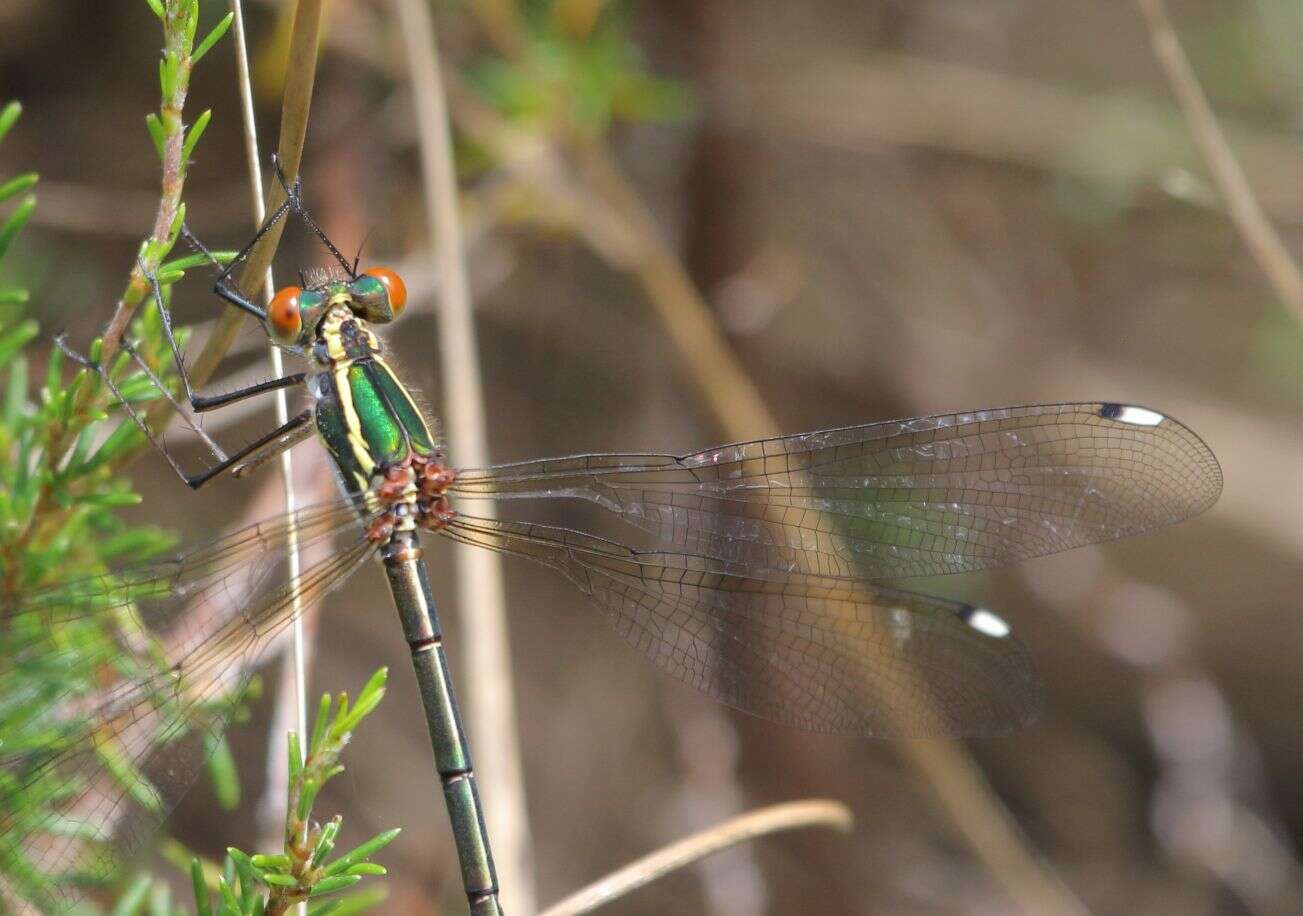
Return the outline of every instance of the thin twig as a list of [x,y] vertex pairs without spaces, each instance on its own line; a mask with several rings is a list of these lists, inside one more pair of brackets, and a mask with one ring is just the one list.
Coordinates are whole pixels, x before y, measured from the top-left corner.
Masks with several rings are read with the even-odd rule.
[[[283,91],[278,156],[287,181],[292,182],[299,174],[317,65],[317,52],[320,45],[324,0],[298,0],[294,16]],[[211,376],[234,340],[244,317],[237,309],[225,309],[219,318],[212,334],[191,367],[190,373],[193,384],[202,385]],[[285,224],[282,220],[252,251],[239,278],[238,284],[243,290],[261,280],[273,260]],[[284,192],[277,181],[269,185],[266,206],[269,212],[284,201]]]
[[730,847],[763,836],[783,831],[824,826],[845,833],[853,829],[853,818],[848,808],[839,802],[815,799],[774,805],[743,814],[724,823],[692,835],[634,861],[544,910],[539,916],[574,916],[591,911],[666,875]]
[[[278,736],[285,733],[293,717],[300,737],[308,734],[306,703],[307,659],[310,651],[305,634],[302,608],[296,591],[293,610],[291,663],[282,667],[281,688],[278,692],[269,732],[273,739],[268,742],[268,786],[262,808],[264,815],[269,808],[283,811],[288,801],[286,794],[279,790],[282,785],[280,765],[282,746]],[[233,16],[233,30],[247,167],[249,172],[253,221],[255,228],[261,225],[266,213],[261,176],[261,159],[257,137],[255,115],[241,0],[229,0]],[[292,450],[286,449],[279,455],[285,513],[293,512],[296,507]],[[300,578],[301,564],[296,533],[292,531],[288,545],[289,574],[293,583]],[[284,388],[276,392],[275,408],[278,425],[284,425],[288,419],[288,399]],[[269,348],[274,378],[285,375],[282,351],[273,344]],[[270,302],[275,290],[273,272],[270,263],[266,269],[263,287],[264,302]],[[307,916],[307,903],[303,902],[296,907],[301,916]]]
[[[427,212],[438,277],[440,359],[444,377],[446,427],[460,465],[483,466],[488,463],[487,432],[477,346],[464,257],[451,138],[433,21],[424,0],[393,0],[403,37],[416,110]],[[459,549],[455,552],[461,643],[467,651],[466,672],[471,682],[466,705],[472,737],[477,748],[489,836],[493,842],[503,896],[517,912],[534,912],[535,901],[531,845],[516,721],[500,556],[490,551]]]
[[1137,0],[1147,24],[1155,55],[1161,65],[1215,184],[1225,200],[1231,218],[1250,252],[1267,277],[1277,295],[1299,323],[1303,325],[1303,273],[1265,214],[1223,132],[1173,28],[1162,0]]

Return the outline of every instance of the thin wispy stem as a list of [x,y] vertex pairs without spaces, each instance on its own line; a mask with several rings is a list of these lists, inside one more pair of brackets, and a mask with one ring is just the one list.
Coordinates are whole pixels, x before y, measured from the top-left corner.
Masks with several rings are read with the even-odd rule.
[[1163,0],[1137,0],[1148,27],[1153,49],[1215,184],[1224,199],[1230,217],[1250,253],[1263,271],[1275,292],[1297,322],[1303,325],[1303,273],[1266,215],[1226,137],[1173,28]]
[[[287,794],[281,791],[279,741],[277,737],[290,729],[291,717],[299,735],[308,735],[306,700],[307,663],[310,651],[305,634],[303,611],[296,591],[291,639],[293,650],[290,664],[284,666],[269,731],[273,738],[268,747],[268,788],[262,809],[284,810]],[[260,226],[266,215],[255,113],[241,0],[231,0],[230,5],[233,15],[233,33],[247,167],[249,171],[253,225]],[[293,460],[291,450],[287,449],[279,454],[285,513],[296,510]],[[292,533],[288,547],[290,581],[297,581],[300,575],[300,558],[296,533]],[[276,392],[275,406],[278,425],[283,426],[288,419],[288,396],[283,388]],[[279,378],[285,374],[283,357],[279,348],[269,347],[273,376]],[[270,302],[275,290],[273,271],[269,263],[263,285],[264,302]],[[307,916],[307,903],[302,901],[297,908],[301,916]]]

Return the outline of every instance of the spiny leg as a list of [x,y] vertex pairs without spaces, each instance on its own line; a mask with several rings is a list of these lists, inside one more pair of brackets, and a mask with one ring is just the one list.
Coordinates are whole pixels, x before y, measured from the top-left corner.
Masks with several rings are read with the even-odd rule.
[[313,437],[316,431],[312,424],[303,424],[289,431],[285,436],[252,454],[248,455],[245,461],[234,466],[231,471],[232,476],[238,479],[246,476],[257,470],[269,460],[304,440]]
[[[233,468],[239,476],[257,467],[273,456],[301,441],[309,435],[313,411],[309,408],[265,435],[243,447],[229,457],[200,429],[193,424],[188,424],[205,442],[219,461],[216,465],[196,474],[188,473],[161,440],[150,429],[145,419],[132,405],[113,380],[107,368],[72,350],[67,344],[64,335],[55,338],[55,343],[66,356],[85,368],[98,373],[118,402],[156,451],[160,453],[180,479],[192,489],[197,490],[212,479]],[[123,349],[129,352],[156,388],[184,416],[181,406],[130,343],[123,342]]]
[[[310,423],[314,415],[312,409],[307,409],[262,437],[244,447],[225,460],[200,474],[184,478],[187,485],[196,490],[212,479],[233,468],[236,476],[241,476],[247,471],[256,468],[272,457],[282,452],[311,435]],[[255,456],[246,464],[242,464],[250,455]]]
[[202,242],[184,225],[182,232],[188,243],[205,255],[214,265],[221,268],[213,286],[214,293],[230,304],[254,316],[265,326],[266,316],[265,309],[251,300],[235,285],[230,280],[230,276],[237,265],[243,262],[254,248],[289,210],[291,205],[288,198],[268,215],[253,237],[224,268]]
[[[214,292],[228,303],[266,323],[266,311],[246,296],[229,280],[235,267],[246,259],[256,246],[292,208],[350,275],[356,277],[356,262],[352,266],[311,217],[301,201],[301,176],[291,184],[286,178],[277,157],[272,155],[272,165],[286,199],[268,215],[253,237],[224,268],[209,249],[184,225],[181,230],[188,243],[221,269],[214,284]],[[220,462],[214,467],[198,475],[186,474],[130,406],[123,402],[137,424],[187,485],[195,489],[228,469],[238,478],[252,472],[272,458],[313,434],[308,422],[313,414],[309,409],[228,458],[196,424],[189,424],[209,445]],[[296,373],[219,395],[205,396],[193,390],[157,278],[145,272],[150,282],[166,336],[170,345],[186,397],[195,412],[217,409],[250,397],[305,383],[306,373]],[[180,410],[180,406],[153,372],[136,356],[137,360],[159,390]]]
[[[130,343],[124,342],[123,347],[143,372],[158,393],[172,405],[189,427],[202,440],[218,463],[205,471],[195,474],[188,473],[159,437],[151,431],[146,420],[125,397],[105,367],[72,350],[61,335],[55,342],[67,356],[84,367],[97,372],[131,419],[182,480],[194,490],[257,452],[255,460],[237,468],[242,472],[258,466],[268,458],[306,438],[305,434],[291,435],[306,427],[313,413],[308,410],[228,457],[218,444],[191,418],[160,377]],[[216,396],[196,395],[191,385],[180,348],[157,279],[141,264],[141,270],[150,283],[154,298],[185,394],[193,410],[199,412],[218,409],[251,397],[304,383],[305,373],[297,373],[255,384]]]
[[288,183],[281,167],[278,156],[273,154],[272,163],[275,174],[286,195],[286,204],[292,207],[297,214],[318,238],[340,264],[351,278],[356,278],[356,261],[352,265],[331,241],[310,215],[302,203],[301,192],[302,178],[298,175],[292,185]]
[[[119,404],[157,452],[161,454],[180,478],[188,483],[189,476],[159,438],[155,437],[144,418],[132,405],[113,380],[107,368],[72,349],[66,342],[66,335],[60,334],[54,338],[55,345],[69,358],[87,370],[97,372]],[[143,369],[157,390],[184,416],[180,405],[130,344],[124,341],[122,345]],[[217,445],[201,430],[189,422],[190,428],[200,435],[219,461],[225,461],[227,457]]]
[[[142,263],[141,268],[151,285],[156,306],[159,312],[165,335],[170,346],[186,398],[195,412],[202,412],[217,409],[253,396],[301,384],[305,381],[306,373],[294,373],[275,379],[268,380],[217,395],[202,395],[195,392],[190,381],[181,350],[175,336],[170,314],[163,301],[161,290],[156,278],[145,270]],[[198,244],[205,255],[217,263],[210,252],[187,231],[188,237]]]
[[[214,457],[220,461],[227,459],[225,453],[200,425],[194,422],[161,379],[139,353],[135,346],[124,340],[122,346],[123,350],[129,353],[137,365],[151,382],[157,392],[172,405],[176,414],[181,417],[186,424],[209,448]],[[97,369],[117,398],[128,411],[132,410],[108,377],[107,369],[98,365]],[[151,442],[158,450],[163,451],[162,446],[151,438]],[[184,381],[184,368],[178,361],[178,369]],[[60,341],[60,347],[65,353],[69,353],[68,348]],[[87,365],[89,361],[83,361],[83,365]],[[137,425],[142,425],[138,419]]]

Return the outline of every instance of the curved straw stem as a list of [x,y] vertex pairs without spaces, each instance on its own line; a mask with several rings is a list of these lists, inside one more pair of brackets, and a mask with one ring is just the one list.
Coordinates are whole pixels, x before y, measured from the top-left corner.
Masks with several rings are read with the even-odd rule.
[[752,811],[668,845],[623,867],[544,910],[539,916],[573,916],[591,911],[655,880],[725,849],[761,836],[788,830],[824,827],[847,833],[853,828],[853,817],[846,806],[836,801],[814,799],[779,804]]
[[[422,0],[393,0],[402,33],[416,111],[426,205],[438,282],[440,362],[445,384],[446,431],[461,466],[485,466],[489,463],[483,393],[458,210],[458,195],[445,96],[439,70],[439,52],[428,4]],[[483,792],[488,834],[493,844],[503,898],[510,909],[531,914],[535,908],[531,844],[515,715],[501,560],[496,552],[463,548],[455,550],[458,595],[459,645],[464,646],[467,716]]]

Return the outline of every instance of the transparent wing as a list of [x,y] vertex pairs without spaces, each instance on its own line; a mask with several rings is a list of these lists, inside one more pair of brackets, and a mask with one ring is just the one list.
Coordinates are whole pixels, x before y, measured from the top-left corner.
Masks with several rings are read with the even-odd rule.
[[1040,707],[1041,690],[1027,653],[996,616],[984,610],[908,592],[796,572],[761,579],[740,564],[676,553],[639,551],[571,530],[531,524],[460,516],[441,532],[457,541],[535,560],[561,571],[601,608],[624,638],[672,676],[733,707],[774,721],[814,731],[871,736],[997,735],[1033,721]]
[[[342,582],[370,553],[353,500],[345,500],[278,517],[169,559],[34,592],[0,606],[0,868],[0,901],[15,893],[47,912],[64,908],[78,898],[78,885],[105,876],[151,833],[191,783],[230,714],[236,696],[264,652],[296,614]],[[320,556],[292,580],[286,561],[293,532],[306,556]],[[56,674],[72,665],[93,676],[59,679]],[[351,536],[342,552],[329,549],[340,532]]]
[[1213,454],[1195,434],[1175,420],[1142,407],[1089,403],[1013,407],[877,423],[729,445],[681,457],[653,454],[584,455],[461,471],[452,489],[460,496],[494,498],[582,498],[594,501],[672,546],[753,568],[876,579],[941,574],[976,570],[1136,534],[1181,520],[1208,508],[1221,492],[1221,471]]

